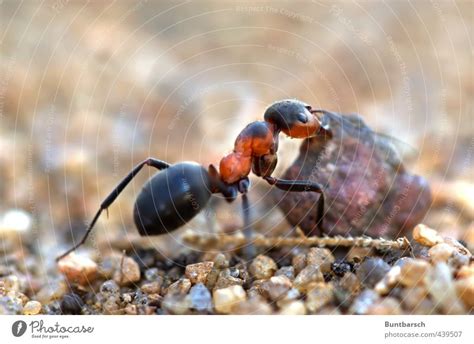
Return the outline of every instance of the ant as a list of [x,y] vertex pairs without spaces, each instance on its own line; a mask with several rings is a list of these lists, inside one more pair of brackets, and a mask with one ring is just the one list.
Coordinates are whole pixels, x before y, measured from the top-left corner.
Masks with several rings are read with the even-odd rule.
[[[136,165],[132,170],[103,201],[80,242],[57,258],[58,261],[77,249],[85,242],[103,211],[107,210],[125,188],[144,166],[154,167],[160,171],[146,182],[136,200],[134,207],[134,220],[140,236],[159,235],[175,230],[188,222],[206,206],[212,194],[221,193],[228,202],[233,202],[241,192],[244,218],[244,234],[248,242],[251,240],[249,199],[247,195],[250,185],[249,175],[251,171],[273,186],[285,191],[300,192],[310,191],[319,193],[317,221],[319,227],[322,226],[324,207],[323,185],[309,181],[279,179],[271,176],[277,164],[277,154],[280,131],[290,137],[302,139],[320,135],[332,136],[329,126],[323,124],[315,114],[319,110],[313,110],[311,106],[295,99],[277,101],[269,106],[264,113],[264,121],[256,121],[249,124],[241,131],[235,142],[233,151],[220,160],[219,173],[212,163],[207,170],[200,164],[193,162],[181,162],[171,165],[159,159],[149,158]],[[249,258],[255,255],[253,246],[249,243],[244,249],[244,255]]]

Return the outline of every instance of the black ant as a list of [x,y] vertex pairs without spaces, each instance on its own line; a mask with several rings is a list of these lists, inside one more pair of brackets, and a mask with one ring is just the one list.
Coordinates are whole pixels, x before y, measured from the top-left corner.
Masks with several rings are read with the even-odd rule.
[[[180,227],[189,221],[205,207],[213,193],[221,193],[228,202],[234,201],[241,192],[244,218],[244,233],[247,239],[251,238],[249,206],[247,194],[250,184],[248,176],[252,172],[280,190],[298,192],[311,191],[320,193],[317,218],[318,226],[322,226],[324,207],[323,187],[319,184],[309,181],[279,179],[271,176],[277,164],[277,154],[280,131],[293,138],[307,138],[319,135],[331,136],[331,130],[319,120],[311,106],[297,100],[283,100],[274,103],[267,108],[264,114],[264,121],[255,121],[246,126],[237,137],[233,151],[220,161],[219,171],[211,164],[207,170],[200,164],[193,162],[181,162],[171,165],[166,162],[153,158],[148,158],[137,165],[116,187],[103,201],[80,242],[56,259],[59,260],[75,250],[85,242],[102,212],[107,209],[144,166],[151,166],[161,171],[147,181],[136,200],[134,208],[134,220],[140,235],[144,236],[165,234]],[[249,258],[254,255],[253,246],[249,244],[244,253]]]

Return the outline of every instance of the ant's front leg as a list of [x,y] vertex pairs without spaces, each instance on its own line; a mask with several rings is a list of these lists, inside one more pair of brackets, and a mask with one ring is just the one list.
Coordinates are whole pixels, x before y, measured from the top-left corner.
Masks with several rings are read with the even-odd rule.
[[70,249],[56,259],[57,262],[81,246],[86,240],[88,236],[91,232],[95,224],[103,211],[107,209],[115,200],[123,190],[138,173],[145,165],[157,168],[158,170],[162,170],[167,168],[171,165],[163,161],[153,158],[149,158],[136,165],[133,169],[114,189],[104,200],[101,204],[99,209],[87,229],[86,232],[80,242],[75,245]]
[[321,184],[309,181],[293,180],[285,180],[276,178],[269,176],[265,176],[267,177],[263,177],[269,184],[274,186],[280,189],[285,191],[298,192],[302,192],[311,191],[319,193],[320,195],[317,206],[316,224],[321,233],[323,232],[322,224],[323,226],[324,208],[325,199],[323,189],[323,187]]

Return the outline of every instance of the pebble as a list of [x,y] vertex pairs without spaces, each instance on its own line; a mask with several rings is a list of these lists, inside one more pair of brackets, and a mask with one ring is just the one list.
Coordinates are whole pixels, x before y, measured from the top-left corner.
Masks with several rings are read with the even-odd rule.
[[218,280],[215,284],[214,289],[220,289],[229,287],[235,285],[243,285],[244,281],[242,279],[231,276],[227,271],[222,271],[219,276]]
[[474,277],[474,262],[469,265],[462,266],[458,271],[457,274],[457,278],[461,279],[465,278]]
[[440,236],[436,230],[430,228],[423,224],[419,224],[414,228],[413,232],[413,236],[414,240],[422,245],[430,247],[443,242],[444,241],[442,237]]
[[17,292],[10,292],[9,295],[4,296],[0,296],[0,315],[17,315],[22,314],[23,308],[23,301],[21,297],[17,297],[19,296]]
[[408,288],[403,288],[401,296],[401,302],[404,308],[406,308],[410,313],[414,312],[422,306],[422,304],[426,298],[428,294],[426,288],[419,286]]
[[309,312],[314,314],[316,313],[325,306],[331,303],[334,299],[333,288],[329,285],[324,283],[320,283],[308,293],[306,297],[306,307]]
[[322,273],[327,273],[331,271],[331,266],[335,259],[330,250],[326,248],[313,247],[309,251],[306,256],[306,265],[314,265],[319,266]]
[[255,297],[250,297],[246,300],[240,302],[232,308],[232,313],[238,315],[269,315],[273,313],[272,307],[260,296],[253,296]]
[[440,243],[431,247],[428,252],[430,259],[432,263],[443,262],[447,262],[450,257],[451,257],[455,250],[453,247],[446,243]]
[[267,279],[273,276],[278,269],[277,265],[274,260],[267,256],[259,255],[254,259],[250,265],[249,269],[250,275],[256,279]]
[[192,284],[202,283],[206,283],[208,274],[210,273],[214,265],[214,262],[210,261],[205,261],[207,262],[202,262],[194,264],[188,265],[186,267],[185,272],[185,276],[190,280]]
[[281,267],[280,269],[276,271],[275,276],[285,276],[292,281],[295,277],[295,270],[293,266],[284,266],[286,267]]
[[190,304],[188,296],[183,294],[167,294],[164,298],[162,302],[162,307],[166,312],[170,314],[180,315],[189,314]]
[[63,281],[54,281],[54,280],[49,283],[43,286],[43,287],[36,295],[35,299],[36,299],[43,304],[47,304],[54,300],[58,300],[66,293],[68,289],[66,283]]
[[292,265],[294,268],[295,274],[299,274],[306,266],[306,254],[302,253],[301,253],[294,255],[292,259]]
[[115,295],[119,293],[120,289],[117,283],[113,280],[107,280],[109,281],[105,281],[100,287],[100,293],[106,297],[109,297],[113,295]]
[[292,288],[292,284],[289,278],[283,275],[278,276],[274,276],[267,280],[262,283],[261,288],[262,292],[272,301],[277,301],[286,295],[286,293]]
[[247,299],[244,289],[240,286],[237,285],[226,288],[215,290],[213,293],[213,298],[214,306],[217,312],[223,314],[229,314],[232,312],[232,308],[239,303]]
[[352,264],[344,260],[337,260],[331,264],[331,269],[333,273],[337,276],[343,276],[345,273],[353,271],[352,270]]
[[78,295],[74,293],[69,293],[71,294],[66,294],[61,301],[60,307],[61,309],[62,314],[67,314],[76,315],[81,313],[82,308],[84,304],[83,300]]
[[350,272],[346,272],[344,275],[337,283],[341,288],[347,291],[352,295],[354,295],[358,294],[361,288],[361,285],[359,280],[355,274]]
[[132,304],[127,304],[124,309],[125,313],[125,314],[130,315],[136,315],[138,314],[138,310],[136,305]]
[[427,288],[433,300],[438,306],[444,314],[461,314],[465,313],[465,309],[457,297],[456,290],[451,274],[451,268],[445,263],[440,262],[436,264],[432,270],[425,276]]
[[72,283],[76,283],[80,285],[86,285],[94,281],[97,276],[98,272],[98,266],[93,260],[88,257],[81,255],[76,254],[73,252],[59,261],[58,266],[59,271],[66,277],[66,279]]
[[200,311],[210,311],[212,308],[212,299],[211,294],[204,284],[198,283],[191,288],[188,297],[189,303],[191,308]]
[[425,276],[429,271],[431,267],[429,263],[423,260],[419,259],[414,259],[406,262],[401,268],[399,279],[399,281],[403,286],[410,287],[423,284],[424,282]]
[[314,265],[309,265],[300,272],[296,277],[293,284],[301,292],[305,292],[311,290],[315,283],[322,282],[325,280],[318,266]]
[[23,310],[23,314],[26,315],[35,315],[40,313],[41,311],[42,305],[40,302],[31,300],[33,301],[29,301],[24,305]]
[[191,287],[191,282],[189,279],[183,278],[171,284],[168,288],[166,292],[167,296],[169,294],[174,295],[183,294],[187,294],[189,291]]
[[146,283],[141,286],[141,290],[146,294],[159,294],[161,290],[161,282],[159,281],[154,281],[152,282]]
[[375,291],[368,289],[364,290],[359,296],[358,295],[352,304],[349,309],[349,313],[352,314],[366,314],[370,308],[375,302],[379,300],[379,296]]
[[279,313],[281,315],[304,315],[306,314],[306,310],[305,303],[300,300],[296,300],[298,301],[293,301],[285,304],[281,309]]
[[136,282],[140,281],[141,276],[139,264],[132,258],[126,256],[121,259],[119,269],[114,274],[114,279],[117,283],[121,285],[125,285]]
[[459,280],[458,279],[455,283],[456,291],[458,296],[463,302],[467,309],[473,310],[474,306],[474,276],[469,277]]
[[362,284],[369,288],[373,288],[379,281],[383,279],[390,269],[390,265],[381,258],[377,257],[375,258],[367,258],[362,262],[357,270],[356,274]]
[[160,271],[158,268],[150,268],[146,270],[144,274],[146,280],[149,281],[154,281],[158,279],[162,278]]
[[394,298],[390,297],[387,297],[375,303],[369,307],[366,314],[373,315],[400,315],[403,313],[398,300]]
[[385,295],[389,293],[391,289],[395,286],[400,278],[401,272],[401,267],[397,265],[394,265],[388,272],[384,277],[383,279],[378,282],[375,286],[374,290],[381,295]]

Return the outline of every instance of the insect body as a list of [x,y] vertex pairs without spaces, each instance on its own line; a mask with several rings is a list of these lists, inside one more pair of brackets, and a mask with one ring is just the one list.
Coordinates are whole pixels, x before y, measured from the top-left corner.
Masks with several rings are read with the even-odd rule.
[[[154,158],[149,158],[140,163],[125,177],[102,203],[81,241],[57,259],[59,260],[83,244],[92,230],[101,213],[109,207],[123,190],[144,166],[149,166],[160,170],[144,186],[138,196],[134,208],[134,221],[141,236],[165,234],[180,227],[189,221],[205,207],[213,193],[220,193],[230,202],[235,200],[240,192],[242,198],[244,221],[244,232],[247,238],[252,238],[249,222],[249,204],[247,193],[250,186],[249,175],[251,171],[279,189],[294,192],[312,191],[322,194],[323,190],[322,186],[316,182],[297,180],[282,180],[271,176],[277,163],[278,138],[280,131],[294,138],[306,138],[322,135],[332,135],[329,127],[323,126],[309,105],[297,100],[283,100],[273,104],[266,110],[263,121],[256,121],[246,126],[238,136],[235,142],[233,151],[220,161],[219,172],[212,164],[207,169],[195,162],[182,162],[172,165]],[[322,216],[324,208],[324,197],[320,196],[318,203],[318,225],[322,224]],[[253,256],[252,245],[248,245],[245,256]]]

